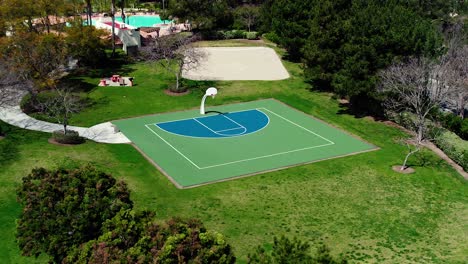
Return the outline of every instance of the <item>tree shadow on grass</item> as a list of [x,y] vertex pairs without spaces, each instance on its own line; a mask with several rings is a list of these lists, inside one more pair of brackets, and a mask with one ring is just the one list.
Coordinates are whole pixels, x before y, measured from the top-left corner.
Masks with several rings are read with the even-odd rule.
[[195,80],[183,79],[183,81],[182,85],[186,88],[190,89],[192,92],[193,93],[200,93],[200,95],[204,95],[206,89],[210,87],[216,87],[217,82],[216,81],[202,80],[203,81]]
[[356,118],[362,118],[371,116],[374,120],[379,121],[385,121],[387,120],[384,116],[379,102],[375,101],[369,102],[365,105],[359,102],[350,102],[346,100],[342,99],[339,103],[339,108],[340,108],[337,112],[338,115],[350,115]]
[[[125,55],[121,55],[109,60],[105,67],[90,68],[88,67],[79,68],[75,70],[68,75],[61,79],[61,85],[65,85],[71,88],[76,92],[89,92],[97,88],[99,83],[99,80],[105,78],[109,78],[113,75],[128,76],[136,69],[131,65],[135,65],[135,61]],[[91,83],[85,78],[100,78],[95,83]]]
[[0,121],[0,125],[2,128],[2,135],[4,132],[4,138],[0,140],[0,168],[5,169],[7,166],[12,164],[19,160],[20,154],[18,147],[18,139],[15,133],[16,129],[8,125],[7,125]]

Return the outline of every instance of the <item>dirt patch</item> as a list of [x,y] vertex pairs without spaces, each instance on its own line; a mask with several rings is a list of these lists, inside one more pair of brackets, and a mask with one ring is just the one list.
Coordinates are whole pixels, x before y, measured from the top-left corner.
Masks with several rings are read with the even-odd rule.
[[0,136],[0,140],[3,140],[5,137],[1,135]]
[[60,143],[54,140],[56,139],[53,138],[49,138],[48,141],[51,145],[52,144],[60,146],[75,146],[80,144],[68,144]]
[[395,165],[393,166],[392,167],[393,171],[403,174],[410,174],[415,172],[415,170],[413,168],[407,167],[405,169],[401,170],[402,166],[400,165]]
[[186,95],[190,93],[190,90],[187,90],[183,92],[173,92],[168,89],[164,90],[164,93],[170,96],[181,96]]

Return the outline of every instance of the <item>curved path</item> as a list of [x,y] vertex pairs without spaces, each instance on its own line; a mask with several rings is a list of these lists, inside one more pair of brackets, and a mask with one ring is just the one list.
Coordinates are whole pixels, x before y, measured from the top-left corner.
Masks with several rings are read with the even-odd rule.
[[[63,130],[63,126],[61,125],[38,120],[31,117],[22,112],[19,105],[21,94],[18,94],[9,101],[10,105],[5,105],[0,107],[0,120],[1,120],[11,125],[26,129],[51,133],[57,130]],[[94,141],[102,143],[128,143],[132,142],[121,132],[115,132],[114,126],[109,122],[105,122],[88,128],[84,127],[68,126],[67,129],[78,131],[81,136]]]

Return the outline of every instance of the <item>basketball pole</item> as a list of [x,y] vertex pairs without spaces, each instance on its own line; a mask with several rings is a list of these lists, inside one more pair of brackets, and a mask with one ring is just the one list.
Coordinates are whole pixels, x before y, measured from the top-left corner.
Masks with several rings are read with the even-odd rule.
[[208,88],[205,94],[202,99],[200,109],[200,114],[205,115],[205,101],[208,96],[212,96],[214,99],[214,97],[217,93],[217,89],[213,87],[209,88]]

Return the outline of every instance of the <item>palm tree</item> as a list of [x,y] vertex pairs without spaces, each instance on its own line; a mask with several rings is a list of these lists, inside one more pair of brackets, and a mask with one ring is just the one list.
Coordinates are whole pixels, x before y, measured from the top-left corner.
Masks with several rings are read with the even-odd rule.
[[125,23],[125,17],[126,17],[124,12],[125,4],[125,0],[119,0],[117,4],[121,9],[121,14],[122,22]]
[[112,52],[111,56],[114,57],[115,57],[115,0],[112,0],[111,3],[111,9],[112,27]]
[[86,5],[86,9],[87,15],[86,17],[87,25],[91,25],[92,21],[92,5],[91,0],[85,0]]

